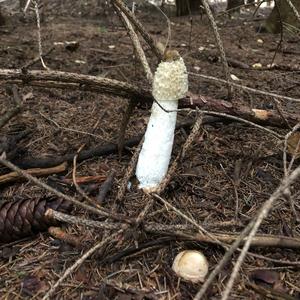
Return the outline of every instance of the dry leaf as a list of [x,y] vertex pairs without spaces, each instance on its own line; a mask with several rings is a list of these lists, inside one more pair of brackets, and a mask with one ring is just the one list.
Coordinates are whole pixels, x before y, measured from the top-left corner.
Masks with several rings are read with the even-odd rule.
[[294,154],[296,159],[300,157],[300,148],[299,146],[297,150],[297,147],[300,141],[300,133],[299,131],[295,131],[297,132],[292,133],[288,139],[287,149],[288,155],[289,153],[292,157]]

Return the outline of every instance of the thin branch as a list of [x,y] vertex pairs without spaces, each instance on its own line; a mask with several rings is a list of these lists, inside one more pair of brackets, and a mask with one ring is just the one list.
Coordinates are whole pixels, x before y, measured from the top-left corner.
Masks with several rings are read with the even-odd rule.
[[45,295],[42,299],[43,300],[48,300],[52,296],[63,281],[76,270],[79,266],[83,264],[83,262],[99,249],[100,249],[110,242],[111,242],[119,236],[123,231],[123,229],[122,229],[117,232],[108,236],[108,237],[98,243],[81,256],[74,264],[67,269],[65,271],[60,277],[58,280],[50,289]]
[[[297,124],[297,125],[293,127],[291,131],[287,134],[286,135],[284,141],[283,158],[284,174],[284,178],[287,178],[290,173],[299,150],[300,144],[300,138],[298,141],[293,153],[292,152],[292,157],[290,161],[288,168],[287,165],[287,154],[289,139],[300,127],[300,123]],[[294,221],[300,222],[300,218],[298,213],[295,207],[295,204],[293,199],[291,196],[291,192],[289,188],[285,190],[284,197],[289,203],[295,219],[290,221],[294,224]]]
[[25,14],[27,10],[30,5],[31,1],[32,0],[27,0],[26,4],[23,11],[24,11]]
[[89,211],[98,215],[114,219],[121,221],[129,222],[129,220],[124,216],[115,215],[110,212],[107,212],[102,209],[101,210],[90,206],[75,199],[56,190],[50,186],[29,174],[25,171],[16,166],[7,160],[3,156],[0,156],[0,163],[7,167],[8,168],[16,172],[21,176],[32,182],[38,186],[45,189],[61,198],[62,198],[72,203]]
[[149,99],[149,103],[152,99],[151,92],[146,89],[140,88],[131,84],[112,79],[104,78],[93,76],[59,71],[43,70],[33,70],[11,69],[0,69],[0,80],[7,81],[13,83],[21,84],[22,83],[28,85],[49,87],[64,88],[88,90],[102,92],[130,98],[137,97],[135,98]]
[[140,140],[139,144],[135,150],[133,155],[131,158],[131,159],[120,184],[116,199],[119,201],[123,200],[125,194],[127,189],[128,183],[130,179],[131,178],[137,163],[140,151],[142,147],[144,141],[144,137]]
[[[141,229],[148,233],[150,233],[162,236],[173,236],[180,240],[194,241],[220,245],[219,241],[230,245],[240,238],[240,234],[236,233],[231,233],[209,232],[215,237],[217,241],[213,240],[207,235],[199,234],[196,224],[184,224],[168,225],[152,222],[144,222]],[[54,219],[69,224],[76,225],[82,225],[91,228],[95,228],[103,230],[117,230],[121,228],[126,229],[127,224],[118,222],[114,223],[103,221],[105,222],[96,221],[63,213],[49,208],[44,215],[50,219]],[[270,247],[281,248],[300,249],[300,239],[291,237],[262,234],[257,234],[251,242],[251,247]],[[274,260],[263,256],[251,253],[248,253],[249,255],[274,262]],[[300,265],[300,261],[291,262],[287,261],[281,264]],[[246,239],[247,238],[240,240],[240,245],[245,245]],[[280,260],[275,260],[276,263],[281,263]],[[147,203],[147,209],[151,204]]]
[[274,63],[277,53],[281,46],[283,42],[283,24],[280,10],[278,6],[278,1],[276,0],[274,0],[275,3],[274,8],[277,12],[279,21],[280,29],[280,39],[277,44],[272,60],[270,66],[272,67]]
[[[101,206],[90,198],[79,185],[77,182],[76,175],[77,163],[77,159],[80,153],[86,145],[86,142],[84,142],[79,148],[76,154],[73,159],[73,166],[72,177],[73,183],[78,193],[87,201],[93,206],[95,206],[100,209],[101,209]],[[100,121],[100,119],[99,118],[93,127],[93,132],[94,132],[98,125]]]
[[[47,176],[47,175],[60,173],[66,171],[67,167],[67,163],[60,164],[60,165],[48,168],[35,168],[27,170],[26,171],[27,173],[31,175],[40,177],[43,176]],[[19,175],[19,173],[14,171],[3,175],[0,175],[0,185],[3,184],[7,184],[7,183],[16,181],[24,177]]]
[[160,62],[162,59],[163,55],[157,46],[154,40],[153,39],[144,28],[142,24],[138,21],[134,14],[127,8],[122,0],[112,0],[112,1],[127,17],[130,21],[140,33],[141,35],[148,44]]
[[227,83],[228,91],[228,99],[231,99],[232,95],[232,85],[230,85],[230,80],[231,82],[229,69],[226,57],[224,48],[223,43],[220,36],[215,19],[214,18],[211,10],[209,4],[208,0],[202,0],[202,3],[211,24],[217,45],[219,49],[220,54],[222,63],[223,65],[223,69]]
[[126,129],[129,122],[131,116],[137,103],[135,99],[131,99],[127,105],[125,112],[123,114],[121,122],[120,127],[118,134],[118,149],[119,159],[121,159],[123,150],[124,149],[125,137]]
[[291,0],[285,0],[288,4],[292,10],[298,21],[300,24],[300,15],[297,9],[294,5]]
[[103,183],[100,188],[99,191],[98,195],[96,197],[97,202],[101,204],[104,202],[107,194],[111,188],[114,180],[115,175],[115,171],[113,170],[112,170]]
[[[209,275],[205,282],[203,284],[201,288],[196,295],[195,294],[194,300],[202,300],[207,290],[212,283],[216,276],[221,272],[223,268],[227,263],[230,259],[233,254],[238,248],[241,243],[246,237],[250,231],[251,228],[247,228],[249,227],[247,226],[238,237],[235,241],[226,252],[222,259],[214,269]],[[253,224],[254,224],[254,221],[250,221],[252,222],[248,225]]]
[[170,208],[178,215],[183,218],[187,221],[195,226],[199,231],[202,235],[206,235],[207,236],[217,244],[221,245],[222,246],[226,249],[227,249],[227,245],[225,245],[220,241],[213,235],[204,228],[194,220],[189,217],[183,213],[182,212],[167,201],[158,195],[154,193],[153,192],[152,196],[161,202],[166,206],[169,208]]
[[38,43],[39,55],[41,63],[44,69],[48,70],[49,69],[46,65],[43,59],[42,41],[41,34],[40,17],[38,3],[38,1],[33,1],[35,14],[36,15],[37,29],[38,29],[37,31]]
[[[80,74],[55,71],[27,71],[7,69],[0,69],[0,81],[2,80],[19,84],[27,84],[42,87],[52,87],[66,89],[75,89],[86,90],[105,93],[116,95],[132,99],[136,99],[140,102],[152,102],[153,98],[150,90],[115,80]],[[287,127],[286,123],[278,113],[274,111],[258,110],[253,110],[246,106],[241,104],[241,101],[234,101],[235,104],[222,100],[200,95],[193,95],[193,98],[186,97],[179,102],[180,107],[203,108],[209,110],[233,114],[258,123],[278,127]],[[231,84],[250,91],[256,93],[283,99],[284,100],[300,102],[300,99],[297,99],[266,92],[242,86],[232,82]],[[300,121],[299,115],[289,113],[284,115],[285,119],[293,126]],[[201,76],[207,79],[219,81],[226,83],[226,81],[214,77],[198,74],[195,76]]]
[[197,118],[192,130],[185,142],[180,152],[175,159],[168,171],[165,177],[159,185],[156,191],[157,194],[161,194],[165,189],[174,175],[180,161],[186,154],[191,145],[194,141],[197,135],[199,134],[200,128],[202,124],[203,115],[199,114],[198,118]]
[[120,10],[117,6],[113,5],[115,6],[115,10],[120,16],[123,23],[126,28],[132,42],[136,54],[142,65],[147,79],[150,84],[152,84],[153,79],[153,75],[146,57],[144,52],[137,35],[134,30],[133,27],[125,14],[122,12]]
[[[22,84],[45,87],[52,87],[66,89],[77,89],[102,92],[130,98],[135,97],[142,102],[147,101],[153,101],[153,100],[150,90],[144,88],[140,88],[131,84],[113,79],[103,78],[94,76],[58,71],[32,70],[24,71],[20,69],[0,69],[0,80],[18,84]],[[230,81],[231,85],[248,91],[254,93],[294,102],[300,102],[300,98],[294,98],[282,95],[260,90],[241,85]],[[220,79],[215,77],[197,73],[189,72],[190,75],[203,78],[209,80],[227,84],[226,80]]]
[[237,261],[232,272],[229,280],[227,283],[226,288],[222,296],[222,300],[227,300],[241,266],[249,249],[251,242],[255,236],[258,229],[263,221],[270,211],[274,206],[274,202],[283,195],[286,190],[297,180],[300,175],[300,167],[296,168],[287,178],[284,178],[281,184],[271,196],[263,205],[259,213],[255,219],[254,224],[250,223],[246,228],[251,228],[245,244],[242,249]]
[[[197,111],[198,111],[205,114],[222,117],[234,120],[239,122],[244,123],[257,128],[268,133],[272,135],[278,139],[282,139],[285,137],[270,129],[257,124],[239,117],[238,117],[224,113],[217,112],[205,110],[197,109]],[[167,112],[174,112],[187,111],[191,111],[191,109],[187,108],[189,109],[180,109],[172,111],[170,111],[164,110]]]
[[224,113],[212,112],[214,111],[198,110],[201,112],[210,115],[216,116],[220,116],[234,120],[238,121],[239,122],[244,123],[257,128],[268,133],[281,140],[283,137],[283,136],[276,132],[270,129],[257,124],[239,117],[234,116]]
[[[278,98],[283,100],[296,102],[300,102],[300,99],[298,98],[294,98],[277,94],[269,92],[256,89],[252,88],[242,85],[236,83],[231,81],[230,83],[231,85],[242,89],[253,93]],[[227,84],[227,81],[219,78],[203,74],[202,74],[190,72],[187,74],[194,76],[199,77],[212,81],[214,81],[222,83]]]

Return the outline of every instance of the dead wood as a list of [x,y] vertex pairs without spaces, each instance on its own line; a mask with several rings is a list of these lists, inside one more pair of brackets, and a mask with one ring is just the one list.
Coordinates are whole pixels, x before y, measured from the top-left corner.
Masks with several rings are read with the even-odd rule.
[[[22,68],[23,70],[27,69],[35,64],[40,61],[40,57],[39,55],[32,60],[26,63]],[[52,53],[55,48],[56,47],[51,47],[50,49],[43,54],[43,58],[44,58],[50,54]]]
[[[262,247],[279,248],[300,249],[300,238],[295,238],[283,236],[269,235],[263,235],[258,234],[251,242],[251,247]],[[203,242],[212,243],[210,238],[198,233],[185,233],[177,231],[173,232],[174,236],[180,237],[187,240]],[[228,233],[224,234],[216,233],[212,234],[220,241],[227,244],[232,244],[239,236],[239,234],[232,234]],[[241,241],[241,246],[246,242],[247,238],[246,238]],[[172,235],[172,232],[165,232],[164,235]],[[159,232],[162,234],[164,232]]]
[[55,195],[60,198],[72,203],[78,207],[84,208],[85,209],[90,212],[94,213],[103,217],[106,217],[114,219],[122,222],[129,223],[133,221],[128,219],[130,218],[123,215],[118,214],[114,214],[114,213],[104,208],[98,208],[91,206],[79,201],[73,197],[71,197],[53,188],[47,184],[41,181],[37,178],[29,174],[25,171],[21,169],[7,160],[2,156],[0,156],[0,163],[7,167],[8,168],[18,173],[29,181],[35,184],[40,187],[41,187]]
[[[86,176],[76,177],[76,180],[77,184],[85,184],[93,182],[94,183],[100,183],[106,180],[106,176],[104,175],[98,175],[94,176]],[[60,182],[71,184],[73,183],[73,179],[65,178]]]
[[116,80],[74,73],[55,71],[34,70],[30,71],[22,69],[0,69],[0,80],[3,81],[34,86],[51,87],[70,89],[78,89],[94,91],[130,98],[134,98],[137,97],[142,99],[138,101],[142,101],[146,99],[150,102],[152,98],[150,91],[146,89],[137,87],[137,86]]
[[249,107],[242,104],[241,101],[234,100],[230,102],[205,96],[190,94],[190,98],[186,98],[181,101],[180,108],[198,108],[202,110],[209,110],[228,114],[242,118],[260,125],[266,125],[283,128],[287,128],[287,123],[295,125],[300,121],[300,117],[296,114],[284,113],[281,117],[276,110],[272,110],[252,109]]
[[113,0],[113,4],[119,8],[126,16],[129,20],[135,27],[138,32],[140,33],[143,38],[148,44],[153,52],[155,54],[159,61],[162,60],[163,55],[152,37],[150,35],[144,28],[142,24],[138,21],[136,17],[126,6],[121,0]]
[[[55,174],[60,173],[66,171],[67,167],[67,162],[66,164],[65,162],[61,164],[53,167],[45,168],[35,168],[26,170],[27,173],[34,176],[38,177],[45,176],[52,174]],[[17,172],[11,172],[7,174],[5,174],[0,176],[0,185],[3,184],[16,181],[23,179],[22,175],[21,177]]]
[[[13,161],[16,165],[23,169],[36,168],[47,168],[55,166],[60,164],[64,162],[73,162],[73,158],[78,153],[72,153],[66,154],[62,156],[57,156],[59,155],[43,158],[27,158],[17,159]],[[80,162],[90,158],[112,154],[117,153],[118,151],[118,144],[111,143],[103,146],[98,146],[85,150],[83,150],[78,154],[77,161]],[[130,148],[135,146],[139,143],[144,134],[131,138],[124,142],[124,147]],[[218,122],[222,120],[221,118],[211,117],[204,117],[203,120],[203,124],[208,124]],[[194,124],[194,121],[189,121],[184,123],[176,125],[176,129],[183,128],[188,128]]]
[[[142,227],[145,232],[156,234],[160,236],[168,236],[175,237],[182,240],[194,241],[207,243],[218,244],[215,240],[192,229],[191,226],[179,224],[175,225],[165,225],[151,222],[151,223],[144,222]],[[251,242],[251,247],[260,247],[300,249],[300,239],[291,237],[271,235],[261,234],[257,234]],[[125,225],[121,223],[116,223],[100,222],[69,215],[49,209],[45,213],[47,217],[57,219],[57,220],[71,224],[82,225],[95,228],[112,230],[122,228],[120,227]],[[230,233],[215,233],[211,232],[211,235],[217,240],[226,244],[232,244],[235,240],[241,236],[237,233],[232,234]],[[248,238],[244,238],[241,242],[241,245],[244,245]],[[191,230],[186,230],[188,228]]]
[[112,171],[107,177],[105,181],[101,186],[99,190],[98,195],[96,197],[97,202],[101,204],[104,202],[107,194],[110,190],[112,186],[114,179],[115,175],[115,171]]
[[79,248],[82,246],[80,238],[77,237],[66,232],[59,227],[51,226],[48,229],[48,233],[55,238],[60,240],[73,246],[77,248]]
[[150,251],[154,248],[161,248],[162,246],[170,244],[170,242],[176,240],[176,238],[174,237],[170,237],[166,237],[158,238],[154,240],[143,242],[145,243],[139,243],[138,247],[135,246],[127,248],[126,249],[119,252],[114,255],[107,257],[103,260],[102,259],[102,263],[113,263],[123,258],[131,255],[136,254],[141,251],[147,249]]
[[[74,157],[77,153],[71,153],[61,156],[53,156],[45,158],[33,158],[23,159],[14,160],[14,163],[23,169],[34,168],[47,168],[55,166],[64,162],[72,162]],[[81,151],[78,155],[77,161],[80,162],[90,158],[95,157],[112,154],[113,153],[117,153],[118,149],[117,144],[111,144],[113,143],[102,146],[97,146],[93,148],[86,150]],[[124,143],[125,147],[132,147],[138,144],[142,137],[142,135],[135,137],[128,140]]]
[[130,119],[131,115],[132,115],[136,105],[136,101],[131,99],[129,102],[125,112],[124,113],[122,118],[121,125],[119,130],[118,139],[118,152],[120,160],[122,158],[122,154],[124,147],[125,137],[126,129]]
[[[47,88],[76,89],[105,93],[123,97],[131,99],[135,99],[139,102],[146,102],[151,103],[153,100],[150,90],[148,88],[140,87],[127,83],[116,80],[86,75],[56,71],[45,71],[37,70],[24,72],[19,69],[0,69],[0,81],[2,81],[19,84],[23,84]],[[231,114],[240,117],[258,124],[266,125],[283,128],[287,128],[287,122],[291,127],[300,122],[300,116],[290,113],[283,113],[283,117],[279,115],[276,110],[258,110],[252,109],[242,104],[242,100],[234,99],[230,102],[206,96],[190,94],[190,97],[181,100],[179,104],[180,108],[196,108]]]

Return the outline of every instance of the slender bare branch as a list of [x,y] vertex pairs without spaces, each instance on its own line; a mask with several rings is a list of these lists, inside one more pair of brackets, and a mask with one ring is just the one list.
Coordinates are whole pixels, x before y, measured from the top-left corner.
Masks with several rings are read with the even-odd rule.
[[16,172],[21,176],[32,182],[38,186],[45,189],[61,198],[62,198],[74,204],[98,215],[110,218],[116,219],[120,221],[129,221],[126,217],[122,216],[118,216],[108,212],[102,209],[101,210],[88,205],[77,200],[56,190],[50,186],[31,175],[26,172],[27,171],[22,170],[4,158],[3,154],[1,157],[0,155],[0,163],[7,167],[8,168]]
[[231,79],[230,78],[230,74],[228,65],[222,40],[221,39],[217,26],[216,22],[211,11],[208,0],[202,0],[203,5],[208,17],[211,24],[217,45],[219,49],[221,60],[223,65],[223,69],[227,83],[228,91],[228,98],[231,99],[232,95],[232,87],[230,83]]
[[298,21],[300,24],[300,15],[297,9],[294,4],[293,4],[291,0],[285,0],[288,4],[292,10]]
[[[168,225],[152,222],[144,222],[142,228],[142,229],[149,233],[162,235],[173,236],[179,239],[213,244],[217,243],[206,235],[201,234],[197,231],[197,227],[193,224],[184,224]],[[127,224],[118,222],[114,223],[103,221],[105,222],[96,221],[76,216],[66,214],[49,208],[44,215],[49,219],[51,218],[69,224],[78,225],[105,230],[117,230],[121,228],[126,229]],[[281,248],[300,249],[300,239],[291,237],[263,234],[258,234],[253,239],[251,243],[251,247],[272,247]],[[241,235],[237,233],[221,233],[209,232],[215,236],[217,240],[227,244],[234,243]],[[299,260],[294,262],[286,262],[286,264],[296,265],[300,265]],[[246,239],[247,238],[240,240],[240,245],[245,245]],[[257,256],[261,259],[267,259],[261,256]],[[250,255],[256,255],[255,253]],[[218,246],[219,242],[217,242]]]
[[269,213],[274,206],[274,202],[285,193],[286,189],[287,189],[299,178],[300,174],[300,167],[296,168],[288,177],[284,178],[281,184],[271,196],[263,205],[259,213],[255,219],[254,224],[250,223],[246,228],[251,228],[245,244],[242,249],[237,261],[232,272],[229,280],[227,283],[226,288],[222,296],[222,300],[227,300],[241,266],[245,258],[251,244],[251,242],[255,236],[258,229],[263,221]]
[[99,242],[91,248],[78,259],[77,258],[76,262],[67,269],[65,271],[56,282],[45,295],[42,299],[43,300],[48,300],[54,294],[57,289],[65,279],[73,273],[79,266],[83,264],[83,262],[99,249],[100,249],[110,242],[112,241],[119,235],[123,232],[123,228],[117,232],[108,236],[108,237],[103,240]]
[[150,84],[152,84],[153,79],[153,75],[146,57],[143,49],[140,43],[138,36],[135,32],[131,23],[125,14],[122,12],[120,10],[116,5],[115,8],[116,12],[120,15],[121,20],[123,21],[125,27],[126,27],[134,48],[136,54],[142,65],[147,79]]
[[134,14],[127,8],[122,0],[112,0],[112,1],[127,17],[130,21],[140,33],[141,35],[148,44],[160,62],[162,60],[162,56],[163,56],[160,50],[153,39],[144,28],[142,24],[138,21]]

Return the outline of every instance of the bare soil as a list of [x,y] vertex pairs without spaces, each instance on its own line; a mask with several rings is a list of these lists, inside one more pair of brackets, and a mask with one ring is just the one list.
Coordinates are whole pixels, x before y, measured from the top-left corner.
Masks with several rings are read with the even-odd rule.
[[[282,142],[256,128],[240,123],[219,123],[204,126],[202,136],[197,139],[181,163],[162,197],[203,226],[215,232],[239,233],[257,213],[259,209],[277,187],[283,177]],[[138,230],[131,235],[120,237],[120,243],[113,243],[89,259],[64,282],[55,293],[54,299],[192,299],[201,285],[179,281],[171,268],[175,255],[182,249],[200,249],[208,258],[211,271],[222,257],[225,250],[214,245],[169,239],[136,254],[108,263],[102,264],[103,259],[117,254],[134,245],[159,240],[161,236],[142,233]],[[148,86],[143,70],[136,58],[127,32],[111,8],[95,1],[65,1],[53,0],[42,7],[41,37],[44,54],[54,47],[43,59],[49,69],[106,77],[141,86]],[[24,100],[24,111],[1,130],[1,136],[7,136],[28,128],[31,133],[18,144],[18,157],[42,157],[76,152],[84,142],[87,148],[117,142],[121,119],[128,101],[117,97],[89,92],[19,86],[19,90]],[[217,20],[227,57],[246,64],[251,68],[229,67],[243,85],[300,99],[299,55],[300,51],[299,37],[286,31],[274,61],[281,68],[269,70],[252,68],[253,63],[261,63],[263,68],[272,63],[281,36],[255,32],[269,12],[260,10],[257,17],[252,18],[253,8],[234,18],[219,14]],[[81,238],[82,249],[77,249],[44,233],[14,244],[1,246],[0,283],[0,299],[40,299],[74,261],[108,233],[79,226],[66,226],[65,231]],[[213,34],[206,16],[195,15],[191,17],[171,17],[171,46],[179,51],[184,58],[189,71],[224,78],[223,66],[216,57],[218,53]],[[37,28],[33,11],[24,16],[14,7],[4,7],[6,24],[0,27],[0,68],[20,68],[38,56]],[[300,278],[299,267],[284,265],[248,255],[229,299],[267,299],[246,285],[253,271],[268,269],[278,275],[274,289],[295,298],[300,299]],[[103,206],[108,209],[116,208],[115,197],[133,153],[133,149],[126,149],[120,160],[116,153],[83,161],[77,167],[77,176],[108,174],[116,170],[116,180]],[[286,199],[280,199],[260,228],[259,233],[299,237],[300,227],[295,221],[293,213]],[[136,15],[151,35],[162,42],[167,40],[167,22],[158,11],[140,8]],[[0,187],[2,201],[26,197],[44,197],[50,194],[26,181]],[[190,90],[194,93],[226,100],[227,91],[225,86],[190,75]],[[157,201],[144,220],[168,224],[186,224],[183,219]],[[127,192],[118,212],[136,218],[145,205],[142,194],[133,190]],[[275,106],[272,98],[248,93],[234,88],[234,99],[255,108],[269,109]],[[252,248],[252,252],[270,258],[285,261],[300,261],[299,250],[271,248]],[[136,108],[127,128],[126,139],[144,132],[149,115],[149,109]],[[208,299],[219,299],[235,262],[235,255],[209,290]],[[6,84],[0,84],[0,115],[12,104],[6,90]],[[179,129],[175,137],[174,156],[178,153],[188,134],[189,129]],[[282,102],[282,109],[299,114],[299,107],[293,103]],[[143,44],[153,71],[157,62],[147,45]],[[75,207],[72,214],[93,219],[98,218]],[[298,184],[292,190],[296,204],[296,210],[300,213]],[[180,121],[190,121],[195,115],[182,112],[179,116]],[[76,41],[80,46],[76,49],[68,49],[65,41]],[[72,163],[63,177],[71,178]],[[239,203],[239,216],[234,217],[237,198]],[[38,60],[30,69],[43,69]],[[241,168],[237,186],[235,178],[237,168]],[[287,131],[280,129],[274,129],[284,135]],[[99,119],[98,127],[92,130]],[[71,195],[74,191],[66,190]]]

